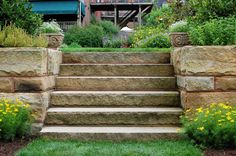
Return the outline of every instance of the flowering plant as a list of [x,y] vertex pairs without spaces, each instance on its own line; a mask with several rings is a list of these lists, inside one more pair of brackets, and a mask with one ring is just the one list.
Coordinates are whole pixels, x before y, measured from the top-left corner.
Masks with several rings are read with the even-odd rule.
[[39,32],[42,33],[63,33],[63,31],[60,27],[60,26],[57,22],[53,20],[54,21],[48,22],[44,22],[40,28],[39,27]]
[[19,100],[11,101],[7,99],[0,99],[0,139],[8,141],[8,140],[12,140],[16,137],[20,137],[28,133],[30,129],[30,127],[32,120],[31,111],[29,107],[29,104],[26,104]]
[[188,30],[188,26],[186,21],[180,21],[173,23],[170,27],[170,32],[187,32]]
[[236,146],[236,107],[234,106],[230,106],[227,104],[221,103],[217,104],[213,102],[210,106],[205,108],[201,107],[195,110],[187,110],[184,116],[181,117],[183,126],[184,133],[191,139],[196,143],[199,144],[204,147],[219,149],[222,148],[235,148]]

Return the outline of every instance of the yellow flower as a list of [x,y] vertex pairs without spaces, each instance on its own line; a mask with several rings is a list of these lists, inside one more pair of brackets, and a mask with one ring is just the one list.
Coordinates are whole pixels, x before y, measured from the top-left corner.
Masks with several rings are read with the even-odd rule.
[[199,127],[198,130],[203,131],[204,131],[204,127]]
[[234,122],[233,118],[232,120],[229,121],[233,123],[234,123]]
[[226,114],[227,116],[231,115],[231,112],[227,112]]
[[231,121],[229,120],[231,120],[233,119],[229,116],[228,115],[227,120]]
[[203,112],[203,110],[201,106],[200,108],[196,109],[199,113],[202,112]]
[[16,108],[15,107],[14,112],[18,112],[18,109]]

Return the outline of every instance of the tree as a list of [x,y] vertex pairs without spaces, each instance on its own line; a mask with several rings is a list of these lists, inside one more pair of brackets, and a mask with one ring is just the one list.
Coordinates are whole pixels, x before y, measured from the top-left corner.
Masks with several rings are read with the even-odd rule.
[[28,1],[29,0],[1,0],[0,5],[0,26],[2,27],[10,24],[14,24],[17,27],[24,29],[27,33],[31,34],[35,34],[38,27],[39,28],[41,26],[42,22],[42,16],[34,13],[32,11],[32,7]]

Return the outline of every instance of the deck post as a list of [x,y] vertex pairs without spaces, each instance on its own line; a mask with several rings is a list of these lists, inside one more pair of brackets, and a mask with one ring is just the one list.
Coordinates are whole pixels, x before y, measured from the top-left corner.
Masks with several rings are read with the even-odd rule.
[[119,13],[117,7],[117,5],[115,5],[114,8],[114,22],[116,26],[118,23]]
[[143,25],[142,24],[142,9],[140,4],[139,7],[138,20],[139,26]]

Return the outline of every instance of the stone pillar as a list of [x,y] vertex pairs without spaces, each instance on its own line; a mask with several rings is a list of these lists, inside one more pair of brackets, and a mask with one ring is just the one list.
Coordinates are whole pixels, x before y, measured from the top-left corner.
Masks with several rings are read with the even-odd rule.
[[49,104],[50,95],[50,91],[54,89],[55,85],[55,77],[59,72],[59,66],[62,60],[61,52],[55,50],[43,48],[0,48],[0,98],[19,99],[25,102],[30,104],[34,114],[35,122],[32,129],[34,134],[38,133],[43,125],[44,120],[47,108]]
[[186,109],[190,108],[194,108],[202,106],[206,104],[224,102],[224,103],[228,102],[233,105],[236,105],[236,48],[233,46],[185,46],[187,47],[177,48],[171,53],[172,62],[174,66],[177,79],[177,84],[179,89],[181,93],[181,102],[182,106]]

